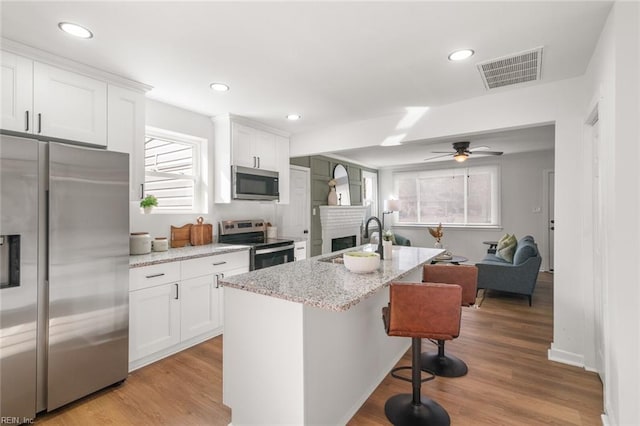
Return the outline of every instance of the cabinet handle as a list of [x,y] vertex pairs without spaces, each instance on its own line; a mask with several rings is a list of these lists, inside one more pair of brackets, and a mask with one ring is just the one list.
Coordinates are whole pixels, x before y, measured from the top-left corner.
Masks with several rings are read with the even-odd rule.
[[260,168],[260,157],[257,157],[257,168]]
[[140,185],[140,191],[139,198],[141,201],[144,197],[144,186],[145,184],[143,183],[141,184]]
[[165,273],[156,273],[158,274],[147,275],[146,278],[148,279],[153,278],[160,277],[165,275]]
[[175,283],[176,295],[174,299],[179,299],[179,284],[177,283]]
[[219,275],[217,274],[215,274],[214,282],[216,290],[218,287],[219,289]]
[[37,133],[41,133],[42,129],[42,119],[41,121],[42,114],[40,113],[38,113],[38,128]]
[[253,156],[253,167],[256,168],[257,166],[257,157],[255,156]]
[[303,250],[306,248],[304,247],[297,247],[296,250]]
[[222,261],[220,262],[212,263],[213,266],[218,266],[223,265],[227,263],[226,261]]
[[29,112],[27,109],[25,112],[25,131],[29,131]]

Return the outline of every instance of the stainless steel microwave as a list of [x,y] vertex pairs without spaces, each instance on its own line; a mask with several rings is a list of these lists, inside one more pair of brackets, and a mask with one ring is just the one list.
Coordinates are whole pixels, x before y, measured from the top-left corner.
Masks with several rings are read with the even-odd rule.
[[232,198],[238,200],[279,200],[279,172],[239,166],[232,166]]

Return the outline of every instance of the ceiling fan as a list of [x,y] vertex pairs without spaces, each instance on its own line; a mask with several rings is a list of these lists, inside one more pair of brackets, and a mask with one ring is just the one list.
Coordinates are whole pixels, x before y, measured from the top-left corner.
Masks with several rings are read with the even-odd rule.
[[461,142],[455,142],[452,144],[454,152],[446,151],[432,151],[432,153],[437,154],[443,154],[428,158],[422,161],[426,161],[444,157],[447,156],[452,155],[454,159],[458,162],[463,162],[471,155],[475,153],[486,155],[491,155],[498,156],[503,154],[503,152],[497,151],[488,151],[489,147],[485,146],[480,146],[474,147],[470,149],[470,141],[463,141]]

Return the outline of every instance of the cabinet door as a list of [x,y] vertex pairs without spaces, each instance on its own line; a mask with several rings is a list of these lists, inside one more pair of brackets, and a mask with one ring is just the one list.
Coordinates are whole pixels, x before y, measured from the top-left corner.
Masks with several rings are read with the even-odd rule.
[[232,123],[232,141],[233,153],[232,162],[234,165],[254,168],[257,167],[257,158],[254,152],[254,148],[255,130],[243,125],[236,123]]
[[33,91],[33,61],[23,57],[6,52],[1,52],[1,105],[0,128],[7,130],[23,132],[33,132],[33,115],[32,111]]
[[218,286],[216,274],[183,280],[181,284],[181,340],[186,340],[215,329],[221,325],[220,316],[220,292]]
[[108,92],[107,148],[111,151],[116,151],[129,153],[130,169],[130,201],[138,201],[143,197],[142,185],[144,181],[144,150],[145,102],[144,94],[114,86],[109,84]]
[[276,148],[275,150],[277,158],[276,157],[277,164],[276,169],[279,173],[279,193],[280,195],[278,203],[286,205],[290,203],[290,166],[289,153],[290,149],[289,144],[289,139],[278,135],[275,139],[276,144]]
[[180,305],[178,283],[172,283],[130,292],[129,357],[129,362],[136,360],[176,344],[180,342]]
[[254,152],[258,160],[257,168],[273,171],[278,171],[278,161],[276,145],[276,135],[264,131],[256,130],[254,141]]
[[36,133],[58,138],[73,140],[103,146],[107,146],[107,87],[106,83],[84,76],[35,62],[34,67],[34,83],[33,87],[34,111],[34,129]]
[[300,242],[295,242],[294,254],[294,258],[296,261],[301,260],[303,260],[307,258],[306,249],[306,242],[304,241],[298,241]]

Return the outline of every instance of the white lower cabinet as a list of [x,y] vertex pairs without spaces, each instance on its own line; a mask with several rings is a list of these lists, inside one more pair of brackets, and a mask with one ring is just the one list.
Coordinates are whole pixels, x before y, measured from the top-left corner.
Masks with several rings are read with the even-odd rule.
[[249,268],[249,251],[242,251],[130,269],[130,278],[129,371],[133,370],[199,343],[222,333],[223,319],[223,288],[219,286],[219,281],[222,277],[248,272]]
[[215,329],[221,326],[220,306],[221,302],[220,290],[217,286],[216,277],[205,276],[188,279],[181,281],[181,303],[182,311],[180,327],[180,334],[182,339],[188,339]]
[[180,312],[180,300],[176,297],[178,292],[178,283],[173,284],[166,284],[130,292],[130,339],[129,356],[130,360],[136,360],[170,347],[179,343],[181,331]]
[[307,258],[306,245],[307,247],[306,241],[297,241],[293,244],[295,244],[294,251],[294,261],[303,260]]

